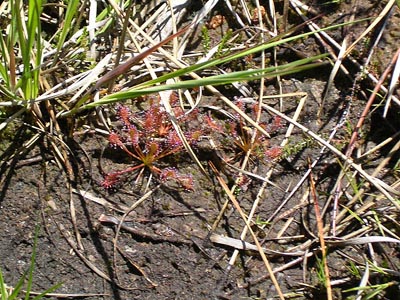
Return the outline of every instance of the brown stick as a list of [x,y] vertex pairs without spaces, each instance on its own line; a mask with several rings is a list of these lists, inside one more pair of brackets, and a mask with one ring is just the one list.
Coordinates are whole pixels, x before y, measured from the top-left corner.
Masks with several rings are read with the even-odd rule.
[[[313,199],[316,219],[319,239],[321,248],[322,259],[323,269],[324,267],[325,282],[324,282],[326,290],[327,298],[328,300],[332,300],[332,290],[329,272],[329,268],[327,262],[327,251],[325,243],[323,224],[322,218],[318,201],[314,179],[312,174],[310,171],[310,186],[311,192]],[[309,158],[309,169],[311,169],[311,162]]]
[[381,76],[372,93],[370,96],[362,114],[358,121],[358,122],[353,132],[346,151],[346,156],[349,157],[351,156],[353,151],[355,147],[355,144],[358,138],[359,131],[362,126],[365,119],[370,110],[370,109],[381,86],[393,68],[399,55],[400,55],[400,48],[399,48],[393,57],[390,63],[384,72]]

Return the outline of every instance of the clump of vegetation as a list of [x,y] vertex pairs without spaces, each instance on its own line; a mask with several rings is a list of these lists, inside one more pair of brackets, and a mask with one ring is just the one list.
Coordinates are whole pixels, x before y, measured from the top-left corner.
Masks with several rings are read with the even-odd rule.
[[[174,180],[185,189],[193,190],[193,180],[190,176],[182,174],[174,167],[160,167],[167,164],[166,159],[184,153],[185,149],[181,139],[172,124],[168,114],[161,105],[159,97],[150,97],[148,109],[135,113],[127,106],[119,104],[116,107],[116,116],[118,120],[114,128],[110,133],[108,139],[110,146],[114,149],[120,149],[132,159],[132,166],[122,170],[113,171],[105,174],[102,186],[108,189],[113,188],[124,181],[128,174],[135,173],[138,179],[146,169],[153,175],[161,181]],[[255,129],[249,128],[244,118],[238,113],[231,113],[231,119],[223,120],[213,117],[210,111],[204,112],[195,109],[187,113],[178,105],[176,97],[170,97],[173,112],[184,135],[190,146],[197,146],[200,138],[206,135],[212,136],[213,140],[222,141],[221,148],[226,155],[223,159],[228,163],[234,163],[241,160],[250,150],[253,159],[264,163],[279,159],[283,154],[283,149],[279,146],[271,145],[270,139]],[[266,132],[273,134],[283,127],[283,123],[280,117],[273,117],[270,122],[263,122],[259,124]],[[257,116],[258,110],[257,104],[247,104],[239,99],[236,104],[244,114],[249,114],[253,117]]]
[[[171,156],[180,154],[185,151],[182,141],[171,123],[170,117],[160,104],[159,98],[151,98],[149,108],[144,111],[136,113],[132,112],[128,106],[119,104],[116,108],[116,114],[120,124],[113,129],[109,135],[109,142],[111,147],[122,149],[132,160],[132,166],[122,170],[113,171],[109,173],[105,174],[102,186],[106,188],[112,188],[119,184],[123,179],[124,175],[131,173],[137,173],[139,177],[146,169],[153,175],[157,176],[161,181],[174,180],[187,190],[193,190],[193,180],[190,175],[180,174],[176,168],[169,167],[163,168],[160,165],[160,160]],[[202,130],[190,128],[189,123],[198,117],[195,109],[186,115],[182,108],[177,105],[176,98],[171,97],[175,117],[177,118],[179,126],[185,131],[185,137],[190,145],[196,145],[202,135]]]
[[[271,161],[279,158],[282,154],[282,147],[278,146],[272,145],[270,139],[259,131],[249,127],[244,118],[239,113],[233,113],[234,118],[233,118],[222,125],[219,121],[213,118],[211,114],[209,114],[204,118],[208,127],[212,129],[214,133],[222,135],[221,140],[223,140],[223,147],[228,151],[233,151],[234,155],[231,157],[227,158],[227,162],[233,162],[239,160],[250,151],[251,151],[253,159],[257,159],[263,162]],[[263,122],[259,123],[259,126],[272,135],[284,127],[281,117],[273,117],[270,122]],[[250,114],[252,118],[256,119],[259,109],[258,104],[246,104],[239,98],[235,103],[242,112]]]

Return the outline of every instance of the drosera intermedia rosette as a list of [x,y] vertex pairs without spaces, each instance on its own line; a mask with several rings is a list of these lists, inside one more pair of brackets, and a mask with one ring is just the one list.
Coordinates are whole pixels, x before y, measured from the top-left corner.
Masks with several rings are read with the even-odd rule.
[[[115,188],[126,180],[128,174],[136,174],[136,181],[147,171],[155,178],[162,182],[173,180],[181,187],[186,190],[193,190],[193,178],[189,175],[181,174],[176,167],[166,166],[168,159],[186,152],[183,144],[171,123],[169,116],[161,107],[158,98],[151,98],[148,109],[135,113],[128,106],[120,104],[116,106],[116,116],[119,124],[110,132],[108,139],[111,149],[120,149],[132,160],[132,164],[125,169],[113,171],[104,174],[104,178],[102,182],[102,186],[108,189]],[[184,132],[185,137],[191,146],[195,146],[203,134],[201,128],[191,128],[189,123],[195,118],[197,118],[198,111],[194,110],[187,114],[177,104],[173,108],[179,125]]]

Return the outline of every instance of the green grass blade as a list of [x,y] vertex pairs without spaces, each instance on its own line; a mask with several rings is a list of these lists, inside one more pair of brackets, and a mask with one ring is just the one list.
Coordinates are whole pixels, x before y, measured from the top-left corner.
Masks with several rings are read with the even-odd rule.
[[[301,38],[303,38],[321,31],[329,30],[341,27],[356,22],[366,21],[361,19],[360,21],[348,22],[330,26],[318,30],[284,38],[288,33],[286,33],[279,35],[268,42],[233,54],[225,57],[216,59],[186,67],[159,77],[159,78],[142,83],[127,91],[107,96],[96,102],[84,105],[86,98],[81,99],[73,109],[63,114],[64,116],[71,115],[79,111],[90,108],[95,107],[99,105],[112,103],[139,96],[170,89],[188,88],[192,87],[208,85],[219,85],[231,83],[237,81],[245,81],[251,79],[237,78],[227,78],[231,75],[222,74],[228,77],[213,77],[205,79],[204,78],[200,81],[192,80],[170,85],[161,85],[154,89],[151,87],[164,82],[170,79],[186,75],[192,72],[197,72],[204,69],[209,68],[249,55]],[[291,72],[276,72],[274,76],[289,74]],[[256,76],[252,76],[251,80],[261,78],[261,74]],[[266,72],[266,70],[258,70],[258,72]],[[297,29],[295,28],[290,33],[292,33]],[[205,83],[206,79],[209,82]],[[149,90],[145,88],[150,87]],[[311,60],[314,58],[308,58]],[[138,92],[139,88],[141,92]]]
[[41,24],[40,18],[42,7],[42,0],[29,0],[28,13],[27,27],[28,33],[28,51],[26,54],[29,65],[34,64],[29,70],[28,79],[27,86],[28,84],[28,92],[26,95],[27,99],[32,99],[36,98],[39,92],[39,85],[40,67],[42,56]]
[[6,87],[9,88],[10,86],[10,77],[8,73],[9,59],[8,53],[8,49],[6,41],[4,40],[2,35],[0,35],[0,49],[1,53],[2,63],[0,63],[0,75],[1,77],[4,81]]
[[32,300],[39,300],[43,298],[57,289],[62,286],[62,283],[59,283],[51,287],[45,291],[38,295],[33,298]]
[[62,30],[57,44],[57,51],[53,63],[53,65],[57,62],[59,53],[63,46],[67,36],[70,33],[73,34],[73,32],[71,33],[72,23],[73,19],[78,11],[79,0],[69,0],[68,3]]
[[[14,43],[18,43],[23,57],[23,59],[27,57],[26,53],[27,53],[26,35],[24,29],[25,29],[25,25],[23,19],[23,6],[21,2],[21,0],[17,0],[13,1],[10,1],[11,9],[11,15],[12,19],[11,20],[12,24],[11,31],[12,40],[11,41],[13,46]],[[25,65],[25,60],[24,63]]]
[[16,285],[13,289],[12,293],[9,295],[8,296],[7,300],[13,300],[17,298],[21,291],[26,277],[26,273],[24,273],[22,277],[19,280]]
[[[200,79],[181,81],[176,83],[159,85],[143,88],[142,86],[133,88],[126,91],[116,93],[106,96],[98,101],[90,103],[81,107],[81,109],[85,109],[92,108],[97,106],[135,98],[141,96],[167,90],[171,90],[196,87],[200,86],[211,85],[215,86],[229,84],[234,82],[255,80],[263,77],[270,78],[296,73],[320,66],[322,63],[317,63],[305,65],[301,65],[311,61],[311,57],[306,59],[297,61],[283,66],[266,68],[266,69],[251,70],[241,71],[218,75],[208,77]],[[326,55],[320,55],[313,58],[318,59],[328,56]]]
[[6,86],[0,85],[0,93],[2,93],[6,98],[15,99],[17,98],[10,90],[8,86]]
[[3,275],[1,271],[1,268],[0,270],[0,286],[1,300],[7,300],[7,296],[6,285],[4,281]]
[[24,20],[24,5],[20,0],[10,1],[11,7],[12,22],[11,33],[11,45],[14,45],[14,36],[15,38],[15,43],[18,44],[22,58],[23,68],[22,75],[16,86],[21,87],[25,99],[34,99],[38,95],[39,89],[39,85],[40,65],[42,57],[41,27],[40,16],[42,8],[42,0],[30,0],[28,4],[27,21]]
[[22,77],[18,80],[16,88],[21,88],[24,93],[24,98],[26,99],[28,89],[29,89],[27,82],[28,75],[30,71],[30,56],[28,44],[27,39],[26,25],[23,19],[24,17],[24,10],[23,5],[20,0],[16,0],[11,2],[12,28],[12,35],[15,39],[15,43],[18,44],[22,58],[23,66],[23,70]]
[[[307,65],[304,64],[326,57],[327,53],[313,57],[300,60],[284,65],[262,69],[257,69],[234,72],[211,76],[203,78],[183,81],[171,84],[157,85],[149,87],[141,85],[136,86],[128,90],[109,95],[94,103],[91,103],[81,108],[83,109],[103,104],[108,104],[116,101],[129,99],[149,94],[167,90],[189,88],[208,85],[215,85],[213,86],[228,84],[235,82],[255,80],[264,77],[272,78],[281,75],[285,75],[300,72],[320,65],[320,63]],[[110,99],[114,99],[110,103]]]
[[[107,5],[103,10],[103,11],[98,14],[96,18],[96,22],[99,22],[107,18],[108,18],[107,22],[100,28],[96,31],[96,35],[102,35],[109,30],[110,30],[110,27],[114,25],[116,21],[113,13],[114,9],[111,5]],[[124,1],[122,11],[126,12],[126,8],[129,6],[131,1]],[[110,18],[108,17],[113,16]]]
[[36,259],[37,243],[39,232],[39,226],[37,225],[35,229],[34,243],[33,244],[32,252],[29,270],[28,269],[27,285],[26,289],[25,300],[29,300],[30,296],[30,292],[32,287],[33,279],[33,274],[34,272]]

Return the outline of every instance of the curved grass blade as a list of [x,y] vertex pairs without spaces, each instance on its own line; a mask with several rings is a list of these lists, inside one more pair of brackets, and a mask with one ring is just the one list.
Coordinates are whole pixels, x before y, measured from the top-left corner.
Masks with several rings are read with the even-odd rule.
[[33,298],[32,300],[39,300],[44,298],[45,297],[51,296],[49,294],[56,290],[57,289],[62,286],[62,283],[59,283],[55,285],[46,290]]
[[36,98],[39,93],[40,67],[42,59],[42,45],[41,26],[41,22],[40,17],[42,9],[42,0],[29,0],[28,13],[27,27],[28,31],[28,48],[29,52],[25,54],[28,58],[28,62],[33,57],[32,62],[34,64],[30,71],[31,75],[28,81],[28,99],[32,99]]
[[67,9],[65,15],[62,31],[61,31],[57,46],[57,51],[54,58],[53,63],[53,65],[55,65],[58,59],[59,54],[64,44],[66,38],[69,33],[70,34],[72,21],[75,15],[78,11],[77,9],[80,1],[78,0],[69,0],[68,3]]

